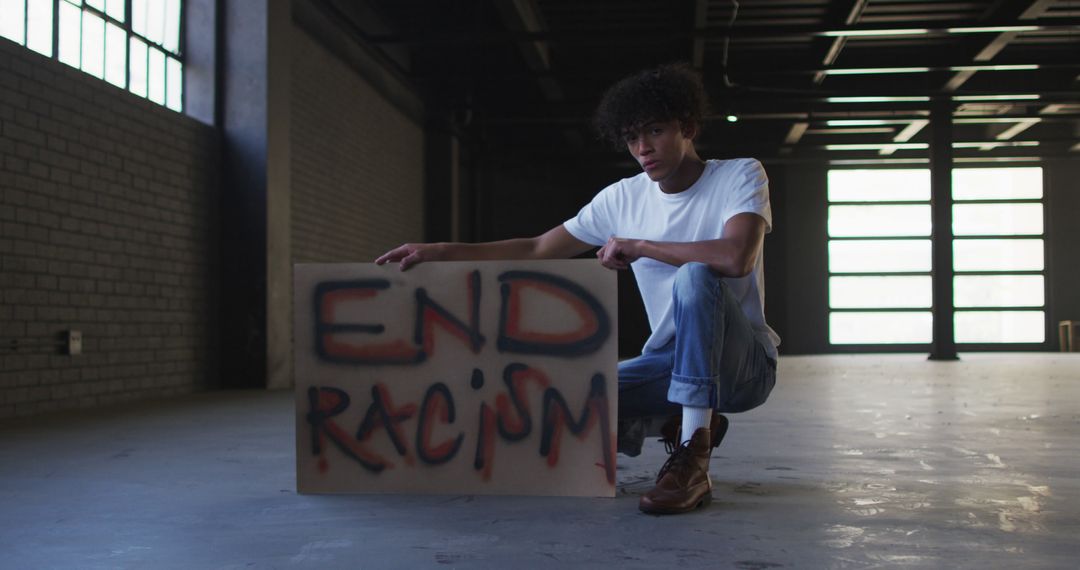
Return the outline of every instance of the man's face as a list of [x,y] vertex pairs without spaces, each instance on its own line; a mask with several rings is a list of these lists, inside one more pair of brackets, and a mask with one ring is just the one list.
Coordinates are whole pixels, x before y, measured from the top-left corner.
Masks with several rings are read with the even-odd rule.
[[678,120],[650,121],[635,129],[629,129],[624,134],[624,140],[629,151],[652,180],[659,182],[664,180],[678,169],[692,145],[692,138],[689,138]]

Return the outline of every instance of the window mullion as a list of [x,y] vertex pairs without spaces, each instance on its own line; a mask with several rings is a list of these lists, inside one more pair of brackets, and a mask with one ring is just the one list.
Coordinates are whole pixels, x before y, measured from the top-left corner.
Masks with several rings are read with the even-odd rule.
[[60,3],[64,0],[53,0],[53,15],[52,52],[53,58],[59,61],[59,57],[60,13]]
[[124,19],[123,26],[125,33],[125,66],[126,74],[125,89],[131,92],[131,52],[132,22],[132,0],[125,0],[124,5]]
[[79,14],[78,26],[79,34],[78,51],[79,55],[78,62],[78,69],[81,70],[83,69],[83,41],[85,40],[83,32],[83,20],[84,12],[80,7]]

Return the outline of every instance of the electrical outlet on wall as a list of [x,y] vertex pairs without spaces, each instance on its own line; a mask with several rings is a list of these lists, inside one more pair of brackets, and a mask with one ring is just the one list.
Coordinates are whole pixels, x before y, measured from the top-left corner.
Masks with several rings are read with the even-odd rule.
[[70,355],[77,355],[81,354],[82,346],[82,335],[80,330],[69,330],[67,333],[67,353]]

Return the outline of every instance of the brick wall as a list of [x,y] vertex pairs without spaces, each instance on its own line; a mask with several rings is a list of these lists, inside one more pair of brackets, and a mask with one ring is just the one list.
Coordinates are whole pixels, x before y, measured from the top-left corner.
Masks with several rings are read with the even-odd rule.
[[424,130],[377,93],[359,74],[300,29],[295,30],[293,44],[293,69],[291,102],[292,210],[292,253],[294,262],[370,261],[388,248],[407,241],[417,241],[423,238]]
[[[0,38],[0,360],[0,418],[183,393],[214,384],[213,311],[217,258],[213,216],[217,201],[217,135],[213,129]],[[57,345],[68,328],[83,331],[83,355],[65,356]]]

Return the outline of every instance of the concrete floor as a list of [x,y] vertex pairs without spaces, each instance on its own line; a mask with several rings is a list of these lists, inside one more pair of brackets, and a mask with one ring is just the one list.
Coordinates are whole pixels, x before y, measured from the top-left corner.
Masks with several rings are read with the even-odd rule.
[[637,512],[637,500],[664,459],[662,446],[651,441],[639,458],[620,457],[618,493],[615,499],[565,499],[468,496],[305,496],[295,494],[292,399],[290,393],[242,392],[202,394],[170,401],[0,423],[0,568],[392,568],[693,567],[755,569],[790,568],[1078,568],[1080,540],[1080,355],[1040,354],[969,354],[959,362],[928,362],[922,355],[794,357],[781,359],[781,378],[770,402],[761,409],[733,417],[731,431],[713,459],[714,503],[704,510],[677,517],[653,517]]

